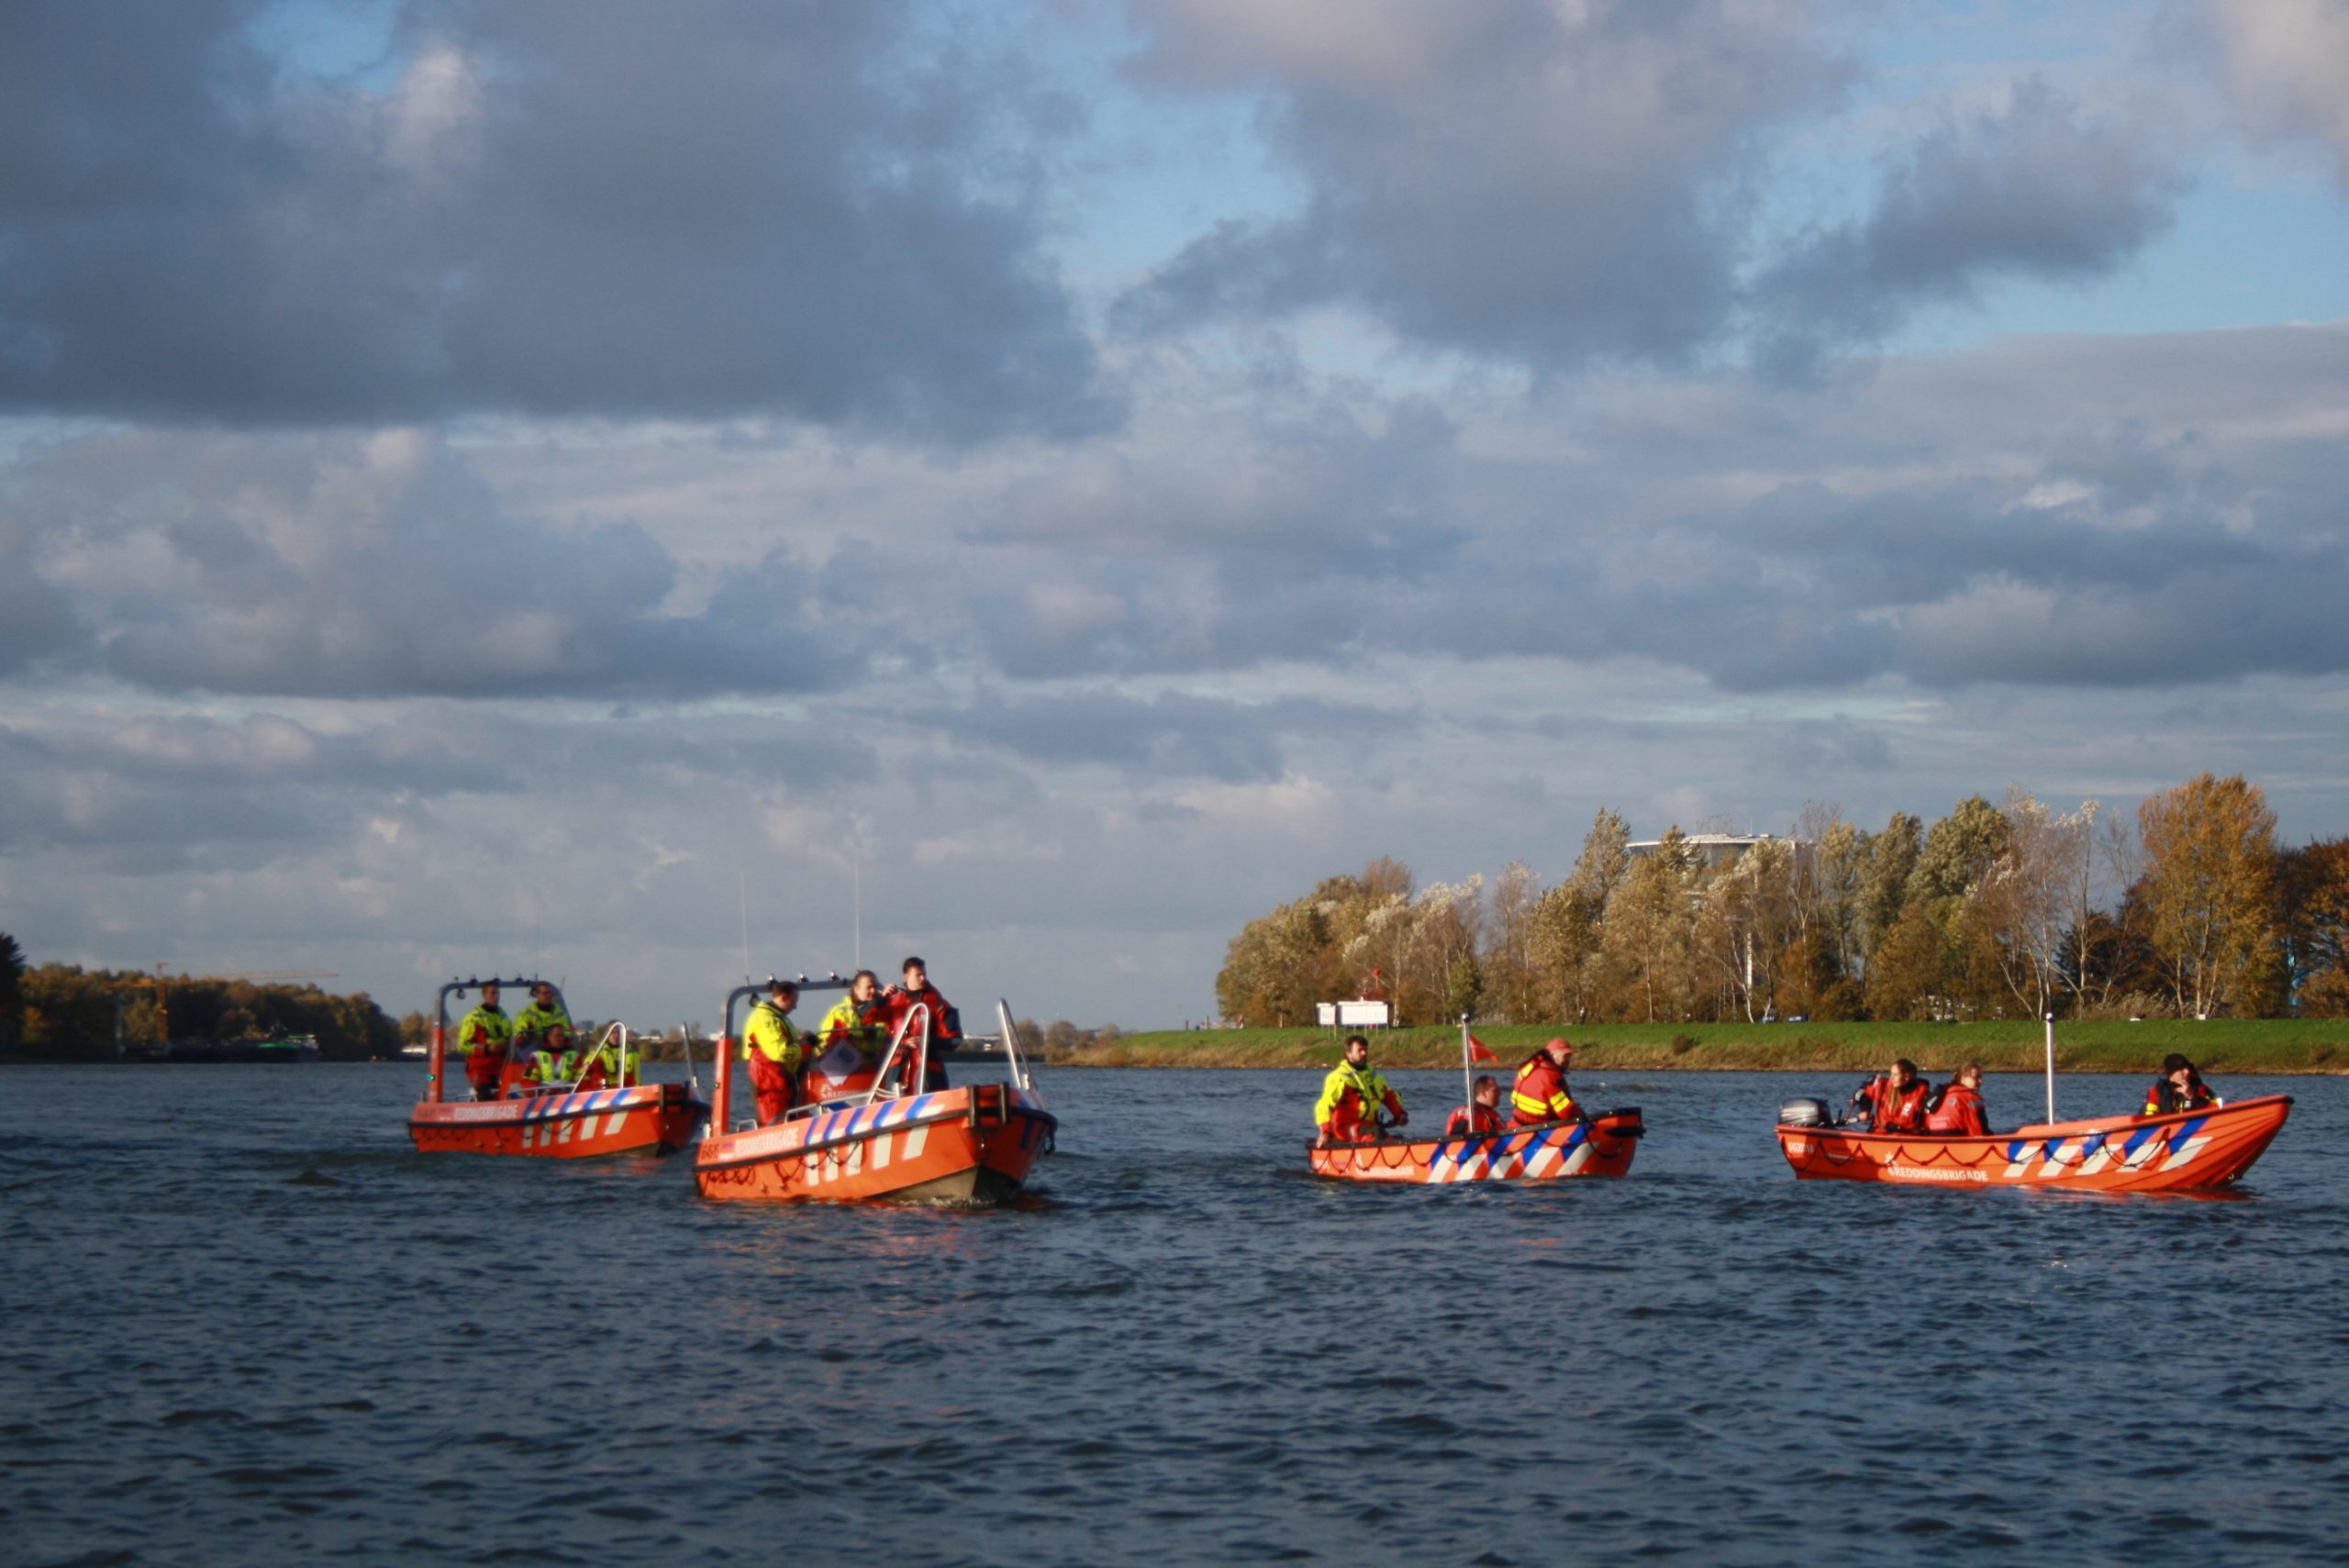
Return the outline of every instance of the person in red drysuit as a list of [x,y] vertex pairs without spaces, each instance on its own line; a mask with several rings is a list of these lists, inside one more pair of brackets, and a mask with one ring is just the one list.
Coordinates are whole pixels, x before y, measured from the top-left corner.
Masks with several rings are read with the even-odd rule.
[[1925,1130],[1938,1134],[1987,1136],[1985,1099],[1980,1093],[1983,1073],[1978,1063],[1968,1062],[1958,1070],[1927,1115]]
[[961,1039],[959,1014],[928,980],[924,959],[910,955],[902,964],[902,984],[889,987],[881,998],[887,1005],[887,1027],[891,1037],[917,1006],[927,1006],[930,1049],[928,1069],[921,1088],[926,1093],[949,1087],[941,1055]]
[[1925,1129],[1927,1087],[1911,1061],[1902,1059],[1896,1061],[1890,1071],[1864,1085],[1854,1097],[1854,1106],[1865,1106],[1872,1132],[1919,1132]]
[[1474,1082],[1471,1103],[1456,1107],[1450,1115],[1442,1133],[1447,1138],[1499,1131],[1505,1123],[1497,1107],[1498,1087],[1496,1079],[1489,1075],[1480,1075]]

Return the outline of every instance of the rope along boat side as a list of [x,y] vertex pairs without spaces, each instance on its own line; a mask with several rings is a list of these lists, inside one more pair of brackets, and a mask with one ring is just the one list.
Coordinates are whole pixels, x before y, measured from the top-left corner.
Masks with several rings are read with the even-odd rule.
[[1541,1182],[1574,1177],[1620,1177],[1627,1174],[1644,1127],[1638,1107],[1625,1107],[1595,1115],[1587,1120],[1507,1128],[1495,1132],[1422,1140],[1387,1139],[1310,1146],[1308,1156],[1314,1174],[1342,1180],[1434,1184],[1497,1181]]
[[2205,1189],[2229,1184],[2248,1171],[2284,1126],[2293,1102],[2289,1095],[2267,1095],[2198,1110],[2150,1117],[2121,1117],[2026,1126],[2004,1135],[1983,1136],[1866,1132],[1827,1125],[1798,1126],[1782,1121],[1776,1129],[1782,1152],[1798,1177],[1940,1185],[2026,1185],[2108,1192],[2147,1192]]

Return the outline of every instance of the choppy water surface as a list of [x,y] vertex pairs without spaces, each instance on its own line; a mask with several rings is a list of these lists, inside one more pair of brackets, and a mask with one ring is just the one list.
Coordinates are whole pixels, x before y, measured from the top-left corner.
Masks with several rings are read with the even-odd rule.
[[[2339,1153],[2349,1082],[2230,1080],[2225,1093],[2293,1092],[2296,1116],[2234,1201],[2120,1199],[1794,1183],[1767,1129],[1781,1098],[1851,1085],[1756,1073],[1578,1078],[1586,1100],[1642,1106],[1652,1132],[1627,1182],[1391,1191],[1316,1183],[1302,1168],[1314,1074],[1097,1072],[1047,1076],[1065,1129],[1032,1207],[982,1213],[703,1205],[684,1160],[578,1163],[412,1154],[402,1127],[416,1069],[321,1067],[8,1070],[0,1207],[0,1561],[221,1565],[314,1560],[1094,1564],[1256,1562],[1551,1563],[1628,1553],[1707,1563],[2309,1562],[2349,1561],[2349,1180]],[[2067,1115],[2123,1106],[2136,1080],[2066,1080]],[[1422,1118],[1459,1098],[1456,1074],[1394,1074]],[[1996,1126],[2033,1116],[2036,1080],[1991,1080]]]

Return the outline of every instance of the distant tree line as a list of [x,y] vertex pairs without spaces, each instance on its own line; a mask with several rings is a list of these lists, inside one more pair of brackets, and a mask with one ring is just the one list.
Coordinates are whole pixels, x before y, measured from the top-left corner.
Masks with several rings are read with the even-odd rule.
[[[114,1055],[117,1003],[121,1006],[123,1039],[135,1045],[159,1038],[157,993],[139,971],[85,970],[77,965],[50,963],[29,968],[16,940],[0,932],[0,1052],[61,1060],[104,1060]],[[364,993],[334,996],[313,986],[174,976],[166,982],[170,1035],[174,1040],[227,1042],[310,1036],[328,1059],[362,1060],[397,1056],[401,1043],[399,1028]]]
[[2062,1017],[2349,1017],[2349,838],[2280,848],[2263,791],[2240,776],[2204,775],[2143,801],[2132,825],[2091,802],[2062,813],[2013,788],[1999,806],[1972,795],[1931,827],[1903,812],[1872,833],[1822,803],[1807,806],[1790,831],[1725,855],[1703,854],[1676,826],[1649,852],[1634,855],[1623,818],[1600,809],[1569,876],[1547,890],[1518,862],[1497,876],[1417,888],[1408,867],[1385,856],[1251,922],[1231,941],[1216,989],[1226,1019],[1281,1027],[1313,1021],[1315,1003],[1365,995],[1389,1000],[1400,1022],[1431,1023],[1466,1012],[1508,1023]]

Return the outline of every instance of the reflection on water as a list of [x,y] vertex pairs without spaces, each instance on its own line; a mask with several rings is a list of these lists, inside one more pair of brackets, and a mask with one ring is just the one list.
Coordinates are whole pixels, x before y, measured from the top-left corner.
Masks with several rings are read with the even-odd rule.
[[[1030,1207],[981,1213],[704,1204],[684,1161],[573,1164],[409,1153],[401,1125],[413,1070],[322,1066],[9,1071],[14,1134],[1,1140],[0,1534],[9,1563],[449,1560],[1099,1563],[1130,1562],[1551,1562],[1616,1554],[1735,1563],[2129,1562],[2193,1557],[2331,1564],[2349,1558],[2349,1480],[2337,1439],[2349,1357],[2336,1302],[2349,1262],[2343,1081],[2229,1082],[2230,1094],[2285,1088],[2301,1104],[2244,1190],[2218,1203],[1794,1183],[1768,1128],[1798,1078],[1739,1074],[1578,1078],[1591,1104],[1641,1103],[1652,1129],[1626,1182],[1382,1190],[1316,1182],[1303,1169],[1316,1073],[1086,1073],[1052,1080],[1064,1134]],[[1416,1114],[1458,1100],[1457,1073],[1395,1073]],[[2066,1106],[2124,1106],[2137,1081],[2071,1079]],[[1993,1115],[2030,1115],[2037,1081],[1991,1079]]]

